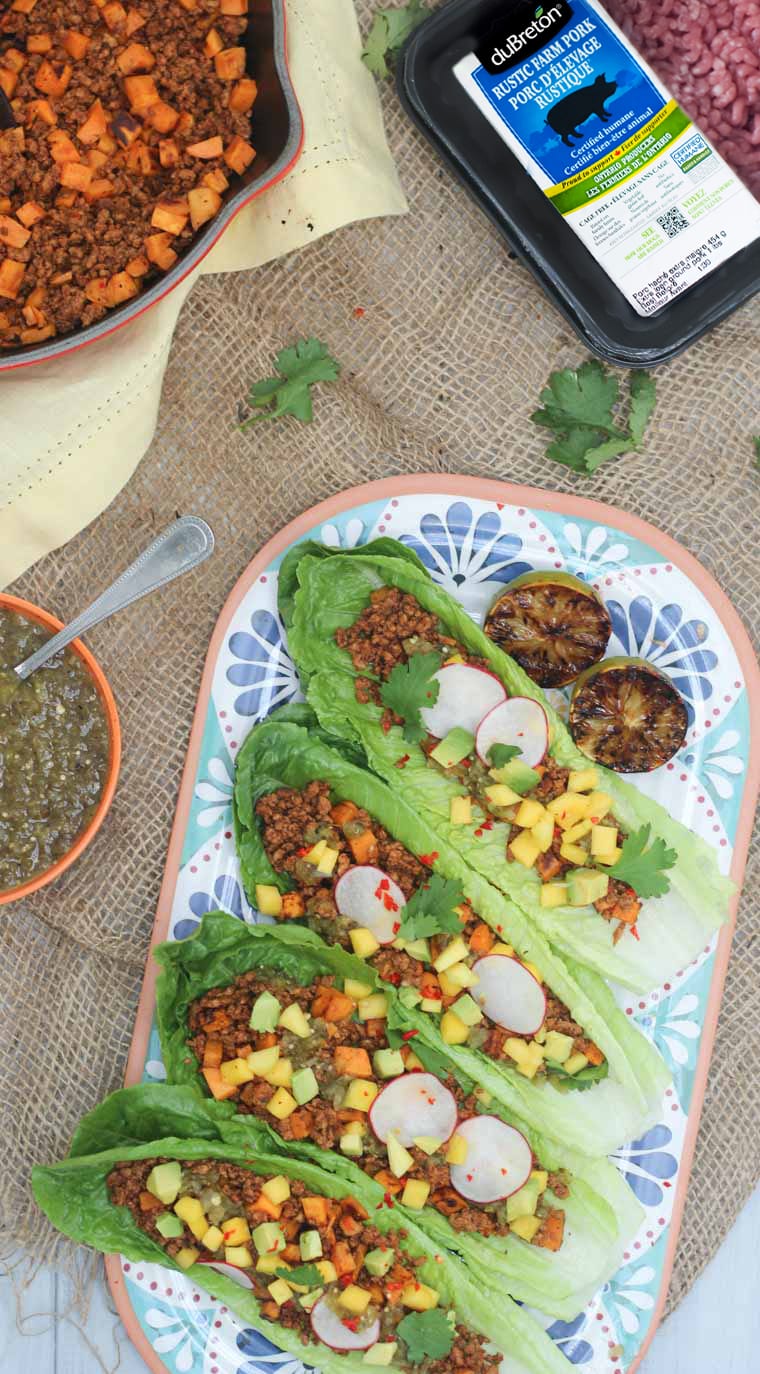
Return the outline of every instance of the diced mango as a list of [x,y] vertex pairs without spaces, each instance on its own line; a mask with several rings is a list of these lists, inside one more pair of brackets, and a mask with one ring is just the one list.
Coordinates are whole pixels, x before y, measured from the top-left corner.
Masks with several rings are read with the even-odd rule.
[[414,1137],[413,1144],[429,1156],[435,1154],[441,1147],[443,1142],[436,1137],[422,1136]]
[[612,805],[612,799],[610,795],[602,791],[594,791],[586,797],[586,811],[585,813],[594,824],[600,823],[609,812]]
[[265,1181],[262,1186],[261,1191],[270,1201],[276,1205],[282,1204],[291,1197],[291,1192],[290,1183],[287,1177],[279,1175],[271,1178]]
[[408,1179],[400,1198],[402,1204],[414,1210],[420,1210],[425,1206],[430,1192],[430,1184],[422,1180],[414,1179]]
[[616,863],[622,855],[622,848],[617,846],[609,855],[603,856],[599,855],[595,857],[598,864],[611,865]]
[[223,1234],[221,1230],[218,1226],[210,1226],[201,1239],[202,1246],[212,1252],[216,1252],[223,1245]]
[[466,1160],[468,1152],[468,1142],[463,1136],[455,1134],[450,1139],[445,1157],[448,1164],[453,1165],[463,1164]]
[[396,1178],[400,1178],[414,1166],[414,1158],[407,1149],[403,1146],[395,1135],[390,1134],[386,1145],[390,1170]]
[[574,1053],[565,1062],[563,1067],[566,1074],[574,1075],[586,1067],[589,1062],[588,1058],[582,1053]]
[[339,857],[339,850],[327,846],[316,868],[320,874],[326,876],[331,876]]
[[440,1296],[438,1291],[426,1284],[417,1281],[413,1281],[404,1287],[401,1294],[401,1301],[403,1305],[415,1311],[426,1311],[434,1308],[439,1304]]
[[293,1290],[284,1278],[279,1277],[266,1286],[274,1302],[281,1306],[293,1297]]
[[246,1058],[246,1063],[255,1076],[265,1077],[272,1072],[279,1059],[279,1046],[275,1045],[258,1051],[251,1052]]
[[454,986],[457,991],[473,987],[480,981],[478,976],[465,962],[458,962],[445,971],[449,984]]
[[298,1104],[285,1087],[279,1087],[267,1104],[267,1111],[277,1119],[282,1120],[287,1119],[297,1108]]
[[515,815],[515,823],[521,827],[530,829],[540,821],[546,813],[546,810],[542,803],[534,799],[524,799],[520,804]]
[[578,793],[565,793],[547,803],[547,809],[562,830],[566,830],[587,816],[587,797]]
[[527,868],[533,867],[541,851],[538,843],[530,831],[524,830],[514,838],[508,846],[509,852],[515,860]]
[[220,1075],[223,1082],[235,1086],[241,1085],[251,1081],[255,1075],[244,1058],[237,1058],[229,1061],[222,1062],[220,1066]]
[[491,804],[498,807],[505,807],[517,804],[521,802],[521,797],[505,784],[497,782],[484,788],[485,794]]
[[348,932],[354,954],[360,958],[370,958],[380,947],[379,943],[368,928],[360,927],[354,927]]
[[338,1298],[339,1306],[353,1315],[362,1315],[367,1309],[372,1297],[371,1292],[355,1284],[350,1284],[341,1291]]
[[423,998],[419,1005],[421,1010],[430,1014],[440,1014],[442,1010],[443,1006],[442,1000],[433,998]]
[[332,1261],[324,1259],[316,1261],[316,1267],[319,1272],[325,1284],[331,1283],[337,1281],[337,1271]]
[[327,847],[327,843],[324,838],[313,845],[307,852],[304,857],[306,862],[317,865],[322,857]]
[[233,1217],[223,1222],[222,1229],[222,1233],[225,1244],[234,1246],[242,1244],[248,1241],[251,1235],[249,1226],[245,1217]]
[[190,1230],[196,1239],[200,1241],[209,1229],[209,1223],[205,1215],[203,1207],[198,1199],[188,1196],[183,1196],[178,1199],[174,1206],[174,1212]]
[[552,846],[554,835],[554,818],[545,811],[544,814],[535,825],[531,827],[531,834],[538,845],[541,853],[547,853]]
[[344,979],[344,992],[356,1002],[369,996],[373,991],[373,985],[349,978]]
[[617,848],[618,830],[616,826],[602,825],[593,825],[589,822],[591,829],[591,852],[596,858],[609,860],[611,855],[615,853]]
[[472,819],[472,799],[468,796],[454,796],[450,802],[450,821],[452,825],[467,825],[471,823]]
[[548,1183],[548,1171],[544,1170],[533,1170],[530,1176],[531,1180],[538,1184],[539,1194],[544,1192]]
[[272,1069],[267,1074],[262,1075],[268,1083],[275,1087],[289,1087],[291,1083],[293,1074],[292,1065],[292,1061],[288,1058],[281,1058],[276,1061]]
[[540,1217],[533,1215],[527,1215],[516,1218],[510,1225],[510,1231],[522,1239],[528,1242],[532,1241],[539,1229],[542,1223]]
[[466,1042],[470,1033],[470,1027],[464,1023],[454,1011],[448,1010],[443,1014],[440,1024],[440,1033],[445,1044],[452,1045],[460,1045]]
[[497,941],[492,947],[490,951],[491,954],[499,954],[508,957],[513,957],[515,952],[513,946],[507,943]]
[[574,843],[584,838],[592,832],[592,823],[587,817],[569,828],[564,833],[564,843]]
[[307,1038],[313,1033],[308,1019],[298,1003],[294,1002],[285,1008],[280,1015],[278,1024],[281,1028],[286,1029],[300,1038]]
[[546,1036],[544,1047],[546,1057],[558,1063],[563,1064],[567,1061],[572,1052],[574,1042],[572,1037],[555,1031],[549,1031]]
[[364,1112],[368,1111],[379,1091],[378,1085],[374,1082],[361,1079],[353,1079],[348,1085],[342,1103],[343,1109],[356,1110]]
[[588,859],[588,853],[581,846],[567,842],[563,842],[560,849],[560,857],[567,862],[576,865],[583,867]]
[[434,962],[433,966],[437,972],[449,970],[451,966],[466,959],[469,952],[465,941],[457,935],[444,949]]
[[546,883],[541,886],[540,893],[540,905],[545,908],[552,908],[567,905],[568,900],[567,887],[565,883]]
[[363,1022],[376,1019],[385,1019],[388,1015],[388,999],[384,993],[372,993],[368,997],[360,999],[357,1005],[357,1015],[359,1020]]
[[592,790],[597,786],[598,780],[598,772],[596,768],[588,768],[579,770],[571,770],[569,774],[567,786],[568,791],[577,793],[588,792]]
[[188,1269],[199,1259],[200,1251],[192,1247],[183,1247],[178,1251],[174,1257],[179,1267],[184,1270]]
[[255,899],[258,910],[263,914],[275,917],[281,914],[282,908],[282,895],[275,886],[266,884],[255,884]]

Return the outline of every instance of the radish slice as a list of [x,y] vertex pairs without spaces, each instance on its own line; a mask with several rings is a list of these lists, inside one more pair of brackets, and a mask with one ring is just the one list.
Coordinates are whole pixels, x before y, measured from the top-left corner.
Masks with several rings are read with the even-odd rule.
[[316,1338],[334,1350],[342,1351],[367,1349],[378,1341],[380,1333],[380,1322],[378,1318],[362,1330],[354,1331],[344,1323],[351,1318],[347,1312],[344,1318],[333,1307],[327,1297],[323,1297],[314,1306],[311,1313],[311,1325]]
[[335,903],[340,914],[361,926],[369,929],[380,944],[389,944],[395,939],[401,918],[400,913],[406,902],[403,891],[386,873],[373,865],[359,865],[349,869],[339,878],[335,888]]
[[543,707],[531,698],[523,697],[513,697],[495,706],[480,723],[476,735],[476,748],[481,761],[488,765],[488,754],[493,745],[498,743],[517,747],[520,751],[520,761],[533,768],[543,760],[548,748],[548,722]]
[[237,1284],[243,1288],[253,1289],[255,1285],[247,1270],[223,1261],[201,1258],[198,1263],[206,1265]]
[[415,1137],[429,1136],[444,1142],[448,1140],[456,1127],[458,1116],[455,1098],[448,1088],[433,1074],[413,1071],[394,1080],[381,1090],[370,1107],[369,1122],[375,1134],[384,1144],[392,1133],[406,1147],[412,1146]]
[[440,669],[433,677],[439,684],[439,695],[434,705],[422,708],[420,713],[424,724],[430,734],[442,740],[457,725],[473,735],[484,717],[495,707],[506,700],[506,692],[502,685],[490,672],[465,664],[451,664]]
[[532,1036],[542,1027],[546,1013],[546,997],[540,982],[518,960],[507,955],[493,954],[479,959],[471,969],[480,981],[472,989],[472,995],[487,1016],[498,1025],[520,1036]]
[[456,1191],[467,1200],[482,1204],[492,1203],[506,1198],[518,1191],[527,1181],[532,1170],[533,1158],[530,1146],[520,1131],[493,1116],[483,1115],[465,1120],[457,1127],[457,1136],[464,1138],[468,1146],[468,1153],[464,1164],[450,1166],[450,1180]]

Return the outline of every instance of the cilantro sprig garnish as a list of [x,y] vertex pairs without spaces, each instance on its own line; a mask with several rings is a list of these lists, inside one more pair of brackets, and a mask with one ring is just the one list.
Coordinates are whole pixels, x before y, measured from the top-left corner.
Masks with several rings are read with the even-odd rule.
[[616,376],[608,373],[599,361],[590,360],[577,369],[564,369],[553,372],[540,398],[541,407],[530,416],[534,423],[554,432],[555,437],[546,450],[546,457],[584,475],[591,475],[608,459],[628,452],[640,450],[647,425],[656,401],[655,382],[646,371],[636,371],[630,374],[627,422],[620,413],[620,385]]
[[289,1268],[283,1267],[277,1269],[276,1276],[298,1286],[302,1286],[309,1289],[323,1286],[325,1281],[321,1273],[314,1264],[303,1264]]
[[665,875],[665,871],[673,867],[677,861],[677,852],[667,847],[663,839],[657,838],[650,845],[651,825],[645,824],[625,839],[623,843],[620,858],[606,870],[612,878],[626,883],[642,898],[657,897],[665,894],[670,888],[670,881]]
[[383,704],[404,721],[403,735],[410,743],[419,743],[426,738],[427,732],[421,717],[422,708],[434,705],[438,698],[439,684],[433,677],[441,665],[442,659],[438,651],[412,654],[404,663],[397,664],[379,691]]
[[382,8],[377,10],[362,55],[362,60],[371,72],[382,79],[390,76],[389,59],[394,57],[413,30],[427,17],[429,12],[420,0],[408,0],[408,3],[396,8]]
[[303,339],[277,353],[275,360],[276,375],[252,384],[245,406],[253,412],[239,423],[241,432],[259,420],[272,420],[287,415],[309,424],[313,418],[312,388],[318,383],[335,381],[340,373],[340,365],[329,353],[326,345],[314,337]]
[[426,1357],[434,1360],[441,1359],[448,1355],[452,1349],[454,1338],[454,1329],[442,1308],[433,1308],[426,1311],[410,1313],[397,1326],[396,1333],[406,1344],[407,1358],[411,1364],[420,1364]]
[[509,761],[520,756],[521,751],[518,746],[495,743],[488,752],[488,758],[489,766],[496,769],[504,767]]
[[427,882],[418,888],[403,908],[399,935],[402,939],[410,941],[441,933],[459,933],[462,925],[456,909],[464,900],[464,890],[458,881],[444,878],[437,874],[432,874]]

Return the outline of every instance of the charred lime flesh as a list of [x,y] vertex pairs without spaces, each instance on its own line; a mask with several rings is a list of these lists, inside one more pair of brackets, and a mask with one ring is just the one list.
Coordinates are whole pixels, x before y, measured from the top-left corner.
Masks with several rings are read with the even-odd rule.
[[668,677],[641,659],[615,658],[590,669],[577,684],[571,701],[569,725],[575,743],[589,758],[615,771],[636,773],[652,771],[669,761],[682,746],[686,735],[688,720],[686,707],[680,695]]
[[485,631],[493,641],[513,657],[535,682],[544,687],[556,688],[568,684],[603,657],[611,632],[610,618],[605,606],[595,592],[579,579],[568,573],[526,573],[514,580],[492,605],[485,622]]

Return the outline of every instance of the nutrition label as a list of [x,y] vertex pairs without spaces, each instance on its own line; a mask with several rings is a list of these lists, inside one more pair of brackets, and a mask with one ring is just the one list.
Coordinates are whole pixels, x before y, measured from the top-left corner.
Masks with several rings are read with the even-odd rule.
[[520,4],[493,28],[482,45],[457,63],[453,72],[468,94],[638,313],[650,316],[760,236],[760,206],[594,0],[559,0],[553,5]]

